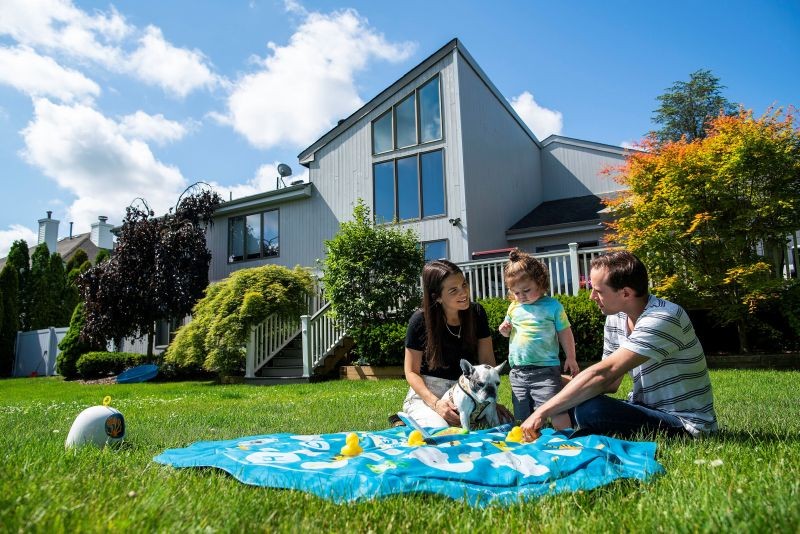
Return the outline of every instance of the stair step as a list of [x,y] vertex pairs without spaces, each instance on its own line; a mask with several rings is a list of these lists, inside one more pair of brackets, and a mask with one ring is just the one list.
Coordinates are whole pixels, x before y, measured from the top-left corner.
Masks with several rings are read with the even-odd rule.
[[309,379],[308,378],[292,376],[293,377],[265,377],[245,378],[245,384],[257,386],[288,384],[293,384],[308,383]]
[[303,366],[294,366],[292,367],[263,367],[258,373],[258,377],[301,377],[303,374]]

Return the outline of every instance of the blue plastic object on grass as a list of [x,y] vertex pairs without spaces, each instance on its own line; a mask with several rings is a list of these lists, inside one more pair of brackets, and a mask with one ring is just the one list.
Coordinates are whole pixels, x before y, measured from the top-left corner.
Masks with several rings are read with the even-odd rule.
[[145,364],[127,370],[117,376],[116,383],[135,383],[147,381],[155,377],[158,373],[158,366],[154,364]]

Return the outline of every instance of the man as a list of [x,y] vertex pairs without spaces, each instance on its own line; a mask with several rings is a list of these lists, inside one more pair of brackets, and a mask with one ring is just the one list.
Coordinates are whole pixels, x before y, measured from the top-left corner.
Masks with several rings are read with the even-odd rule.
[[[636,256],[626,251],[616,251],[596,258],[591,262],[590,279],[592,284],[591,297],[606,317],[603,360],[577,375],[555,396],[538,408],[521,426],[525,440],[535,439],[548,418],[571,409],[578,434],[604,434],[628,437],[640,431],[646,432],[661,431],[671,435],[700,435],[717,430],[711,386],[704,353],[686,313],[680,306],[648,294],[648,278],[646,268]],[[634,388],[626,402],[602,394],[616,392],[626,372],[631,372]]]

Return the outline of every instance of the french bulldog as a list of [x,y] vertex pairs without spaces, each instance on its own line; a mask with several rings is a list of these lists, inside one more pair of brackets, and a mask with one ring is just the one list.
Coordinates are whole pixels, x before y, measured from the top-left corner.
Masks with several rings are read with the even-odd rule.
[[500,383],[500,373],[505,366],[506,362],[494,367],[484,364],[474,366],[467,360],[461,359],[460,364],[463,374],[444,396],[459,410],[461,427],[468,432],[471,428],[489,428],[499,425],[500,421],[496,408],[498,388]]

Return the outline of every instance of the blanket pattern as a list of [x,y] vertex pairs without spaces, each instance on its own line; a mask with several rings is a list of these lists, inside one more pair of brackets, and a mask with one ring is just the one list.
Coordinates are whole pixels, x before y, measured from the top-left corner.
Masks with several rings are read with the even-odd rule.
[[243,483],[259,486],[300,490],[339,503],[365,500],[404,493],[430,493],[463,500],[472,506],[481,507],[492,504],[507,505],[558,493],[592,489],[624,477],[646,481],[654,475],[663,472],[663,468],[655,459],[656,444],[652,442],[632,442],[594,435],[569,439],[568,434],[547,430],[533,443],[517,443],[505,440],[510,424],[490,429],[470,432],[450,442],[436,445],[410,446],[408,442],[409,429],[404,427],[368,432],[356,432],[362,452],[354,457],[341,454],[348,433],[312,435],[270,434],[220,441],[197,442],[185,448],[169,449],[154,458],[156,462],[176,467],[214,467],[224,470]]

